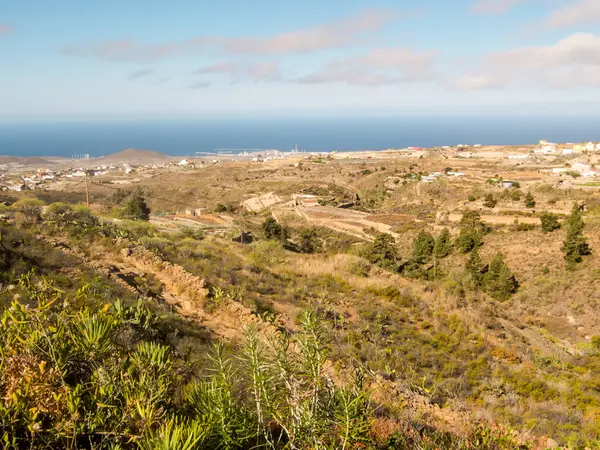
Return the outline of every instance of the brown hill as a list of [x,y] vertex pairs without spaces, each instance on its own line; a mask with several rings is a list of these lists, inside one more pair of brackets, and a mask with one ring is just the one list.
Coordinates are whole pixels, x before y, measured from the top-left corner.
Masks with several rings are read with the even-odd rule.
[[50,161],[46,159],[38,157],[29,157],[7,156],[0,156],[0,164],[11,164],[30,165],[45,166],[55,164],[55,162]]
[[104,162],[119,163],[146,163],[165,162],[174,159],[174,158],[166,154],[150,150],[142,150],[130,148],[107,156],[100,159]]

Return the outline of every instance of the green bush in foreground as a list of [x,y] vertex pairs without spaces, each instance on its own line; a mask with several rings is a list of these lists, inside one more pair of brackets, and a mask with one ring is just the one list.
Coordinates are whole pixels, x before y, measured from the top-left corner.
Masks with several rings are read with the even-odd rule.
[[[124,308],[119,302],[98,311],[76,310],[61,306],[66,299],[49,284],[32,284],[27,277],[21,280],[19,288],[30,308],[15,300],[1,315],[0,325],[0,441],[6,449],[119,448],[163,449],[246,448],[349,448],[370,443],[371,410],[359,376],[353,386],[343,389],[333,386],[325,376],[324,368],[327,352],[315,317],[308,313],[302,320],[303,331],[291,343],[285,335],[265,345],[251,328],[247,330],[244,344],[236,357],[230,357],[219,343],[210,356],[211,364],[197,381],[190,381],[188,364],[168,346],[150,339],[153,320],[140,320],[140,307]],[[76,295],[85,297],[85,287]]]

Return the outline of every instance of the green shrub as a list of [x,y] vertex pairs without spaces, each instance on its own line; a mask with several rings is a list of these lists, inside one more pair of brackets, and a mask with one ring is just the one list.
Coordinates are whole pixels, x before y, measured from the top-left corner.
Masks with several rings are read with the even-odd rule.
[[148,221],[150,214],[150,210],[143,197],[140,192],[137,192],[131,196],[131,197],[126,203],[122,211],[121,216],[123,218],[131,220]]
[[485,199],[483,205],[488,208],[493,208],[497,205],[497,201],[492,193],[488,193],[487,195],[486,193]]
[[41,219],[42,209],[44,205],[44,202],[36,198],[24,198],[12,204],[11,209],[17,212],[18,216],[20,222],[24,224],[31,225],[35,224]]
[[[333,448],[354,448],[358,445],[372,445],[369,435],[373,415],[368,395],[363,388],[364,376],[359,372],[343,389],[331,384],[324,367],[329,353],[315,314],[303,314],[301,328],[291,341],[285,334],[263,342],[255,330],[247,329],[244,341],[234,356],[229,356],[223,344],[217,343],[209,355],[209,363],[201,368],[196,382],[190,380],[188,364],[169,346],[149,339],[145,334],[161,323],[141,320],[139,307],[125,307],[119,302],[95,311],[86,308],[75,310],[69,306],[56,308],[51,305],[64,301],[50,284],[40,285],[27,278],[19,282],[27,301],[33,302],[35,309],[15,301],[0,316],[0,346],[2,357],[0,368],[0,435],[3,447],[32,449],[69,448],[98,448],[124,449],[193,450],[204,448],[252,448],[257,442],[270,443],[269,448],[317,448],[321,442],[329,442]],[[77,293],[78,298],[86,297],[86,288]]]
[[552,213],[544,212],[541,216],[541,228],[544,233],[549,233],[561,228],[561,226],[558,220],[558,216]]
[[317,232],[313,227],[308,229],[304,229],[300,231],[299,236],[298,248],[301,253],[309,253],[307,254],[318,252],[322,250],[322,243]]
[[535,229],[536,225],[535,224],[525,223],[519,222],[518,219],[515,219],[515,222],[510,228],[511,231],[520,232],[530,231]]
[[260,266],[272,267],[282,263],[285,258],[285,252],[281,243],[274,241],[260,241],[252,244],[252,250],[250,254],[251,261]]
[[261,226],[262,234],[265,239],[270,240],[276,240],[284,242],[288,239],[289,235],[288,230],[280,225],[273,217],[270,217],[265,220]]
[[357,259],[349,263],[348,270],[351,274],[363,277],[368,277],[372,268],[369,262],[361,258],[362,259]]

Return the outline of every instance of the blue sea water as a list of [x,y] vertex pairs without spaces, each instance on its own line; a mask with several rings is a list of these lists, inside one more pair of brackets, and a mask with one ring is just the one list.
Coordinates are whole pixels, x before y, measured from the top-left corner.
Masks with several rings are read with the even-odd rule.
[[360,118],[235,119],[121,121],[123,122],[92,122],[0,123],[0,155],[27,156],[56,156],[69,157],[75,154],[89,154],[94,158],[130,148],[153,150],[171,155],[188,156],[201,152],[211,153],[218,149],[269,149],[290,150],[297,144],[299,148],[308,151],[324,151],[379,150],[412,146],[423,147],[463,144],[500,144],[515,145],[536,143],[542,139],[559,142],[600,141],[600,119],[590,117],[581,118],[465,117],[391,117],[381,118]]

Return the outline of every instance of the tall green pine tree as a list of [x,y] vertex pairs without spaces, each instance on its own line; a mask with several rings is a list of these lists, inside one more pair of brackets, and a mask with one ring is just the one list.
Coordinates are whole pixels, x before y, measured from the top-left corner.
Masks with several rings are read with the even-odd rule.
[[567,269],[573,269],[577,263],[582,262],[582,256],[591,254],[591,250],[583,234],[584,224],[581,211],[578,205],[574,203],[572,210],[571,215],[567,223],[567,235],[562,248],[564,254],[564,258],[567,264]]
[[399,260],[395,246],[396,243],[392,235],[385,233],[379,233],[370,247],[367,257],[371,263],[376,264],[383,268],[391,270],[397,270]]
[[531,192],[528,192],[525,198],[524,203],[527,208],[534,208],[536,205],[536,203]]
[[434,248],[435,244],[435,240],[431,234],[422,230],[418,235],[413,244],[413,259],[416,263],[420,264],[424,264],[430,260],[433,253]]
[[450,231],[445,227],[437,238],[435,242],[434,250],[433,251],[434,257],[439,258],[444,258],[448,256],[452,251],[452,245]]
[[484,271],[483,264],[478,251],[477,248],[474,248],[469,257],[466,264],[466,270],[470,275],[474,282],[476,287],[481,287],[483,280]]
[[504,256],[499,252],[493,259],[489,266],[487,273],[483,276],[483,285],[486,292],[493,298],[500,301],[507,300],[518,288],[518,282],[504,261]]

